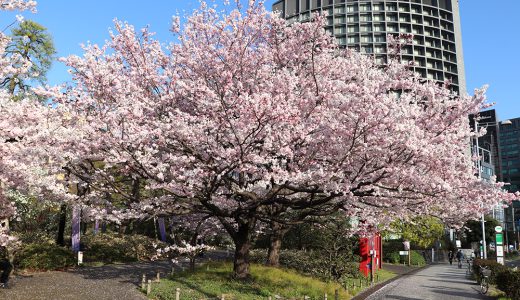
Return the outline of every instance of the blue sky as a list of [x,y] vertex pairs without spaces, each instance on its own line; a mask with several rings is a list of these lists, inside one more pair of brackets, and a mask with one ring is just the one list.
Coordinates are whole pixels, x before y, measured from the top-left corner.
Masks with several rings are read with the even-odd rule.
[[[517,23],[520,0],[491,1],[487,0],[460,0],[463,37],[464,54],[468,92],[485,84],[489,84],[488,97],[490,101],[497,102],[496,108],[501,119],[520,117],[520,97],[516,91],[520,86],[520,57],[517,53],[520,48],[520,35]],[[35,20],[45,26],[53,36],[59,56],[83,53],[79,45],[88,41],[101,44],[108,38],[108,28],[112,26],[112,20],[116,18],[128,22],[138,28],[149,25],[152,31],[157,32],[157,38],[163,42],[168,42],[172,40],[169,30],[172,16],[178,12],[183,14],[199,6],[198,0],[87,0],[38,0],[38,14],[22,13],[26,18]],[[49,75],[50,84],[58,84],[69,79],[65,66],[60,63],[55,63]],[[1,13],[0,26],[7,26],[14,18],[14,14]],[[270,8],[274,0],[267,0],[265,5]],[[217,5],[223,0],[216,0]]]

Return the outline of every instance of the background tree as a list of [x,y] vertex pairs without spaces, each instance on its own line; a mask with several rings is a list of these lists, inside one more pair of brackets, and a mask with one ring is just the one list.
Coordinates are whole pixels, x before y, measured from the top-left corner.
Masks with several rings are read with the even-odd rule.
[[426,216],[421,216],[419,217],[415,217],[408,221],[398,219],[390,224],[390,232],[401,235],[403,240],[407,240],[423,249],[431,247],[435,242],[442,238],[445,232],[445,224],[437,218]]
[[31,62],[31,67],[24,73],[17,73],[11,74],[3,79],[0,83],[0,87],[6,88],[15,99],[19,100],[25,97],[35,95],[30,91],[31,83],[45,84],[47,73],[51,66],[56,52],[51,35],[47,31],[45,27],[31,20],[25,20],[18,24],[18,26],[12,29],[11,36],[11,41],[6,50],[6,55],[21,57],[21,63]]
[[[465,237],[466,237],[465,241],[468,248],[472,242],[480,243],[482,240],[482,224],[480,220],[469,220],[464,224],[463,231]],[[485,216],[485,227],[486,241],[487,245],[494,240],[495,236],[495,227],[501,225],[499,221],[495,219],[490,216]]]

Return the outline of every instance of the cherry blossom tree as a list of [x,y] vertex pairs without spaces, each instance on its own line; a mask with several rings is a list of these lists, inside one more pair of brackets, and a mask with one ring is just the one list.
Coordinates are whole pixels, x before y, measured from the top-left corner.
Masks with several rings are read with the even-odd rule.
[[[146,29],[137,32],[131,25],[117,21],[109,41],[104,46],[86,45],[83,57],[73,56],[63,59],[71,68],[75,83],[63,91],[59,88],[39,92],[53,97],[65,119],[77,120],[75,134],[83,138],[71,139],[66,149],[87,162],[103,160],[103,167],[91,166],[87,179],[92,191],[85,199],[94,202],[105,192],[123,193],[129,197],[135,215],[150,208],[207,215],[217,219],[235,243],[234,275],[238,278],[249,277],[249,251],[258,221],[286,222],[290,216],[316,213],[323,207],[343,210],[345,215],[360,219],[359,231],[371,230],[375,225],[390,223],[393,219],[419,215],[433,215],[449,222],[462,222],[501,201],[509,201],[517,196],[502,191],[501,184],[480,182],[475,176],[469,150],[469,138],[474,135],[468,127],[467,115],[478,112],[485,104],[485,89],[475,90],[475,96],[457,95],[446,86],[423,80],[395,60],[381,67],[371,58],[349,50],[341,50],[323,28],[324,17],[314,16],[314,22],[289,24],[265,10],[262,1],[250,1],[248,9],[221,13],[205,4],[186,20],[182,30],[176,18],[171,30],[179,41],[165,47]],[[114,185],[113,168],[142,181],[144,190],[138,199]],[[279,213],[273,214],[273,207],[280,208]]]
[[[12,204],[3,192],[9,189],[17,189],[40,199],[50,195],[52,199],[69,200],[74,199],[67,193],[67,189],[63,181],[58,175],[63,172],[62,167],[75,157],[74,152],[68,152],[66,145],[76,136],[73,131],[76,126],[67,118],[63,118],[63,113],[60,109],[46,106],[29,99],[22,99],[18,102],[13,102],[10,94],[5,89],[0,89],[0,141],[0,183],[2,191],[0,193],[0,220],[12,218],[16,212]],[[6,49],[11,41],[6,35],[0,32],[0,80],[24,75],[31,69],[31,62],[21,55],[14,53],[10,55],[6,55]],[[4,0],[0,3],[0,10],[20,10],[29,9],[35,11],[36,1]],[[14,240],[4,232],[0,232],[0,246]]]
[[36,9],[37,2],[32,0],[0,0],[0,9],[3,10],[25,10],[29,9],[35,13]]

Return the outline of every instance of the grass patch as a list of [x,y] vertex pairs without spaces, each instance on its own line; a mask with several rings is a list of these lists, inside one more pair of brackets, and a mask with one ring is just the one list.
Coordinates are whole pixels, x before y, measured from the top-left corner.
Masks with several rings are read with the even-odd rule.
[[[200,267],[194,272],[181,272],[158,283],[153,284],[152,292],[149,298],[163,300],[175,299],[175,290],[180,287],[182,300],[188,300],[213,299],[220,298],[222,294],[226,295],[225,299],[229,300],[234,299],[246,300],[267,299],[270,295],[274,300],[275,295],[290,299],[301,299],[305,296],[315,299],[323,299],[326,292],[329,299],[334,299],[335,289],[339,290],[340,299],[349,299],[363,288],[357,288],[349,289],[350,294],[337,283],[326,283],[311,277],[303,276],[291,270],[268,267],[260,265],[251,265],[252,278],[247,282],[233,280],[231,276],[232,270],[232,263],[224,263],[214,262]],[[380,281],[392,278],[396,274],[386,271],[380,271]]]

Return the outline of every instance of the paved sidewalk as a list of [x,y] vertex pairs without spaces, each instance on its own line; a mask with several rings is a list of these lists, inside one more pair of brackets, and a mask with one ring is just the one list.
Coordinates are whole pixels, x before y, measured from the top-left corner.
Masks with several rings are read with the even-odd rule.
[[479,286],[475,282],[466,276],[466,268],[458,269],[456,265],[440,264],[431,266],[412,274],[404,276],[392,282],[367,298],[369,300],[393,299],[404,300],[447,300],[480,299],[494,299],[494,298],[482,295],[478,291]]

